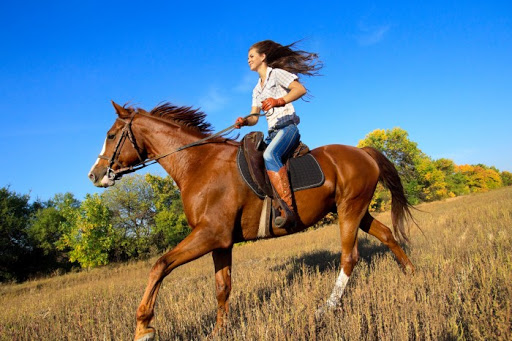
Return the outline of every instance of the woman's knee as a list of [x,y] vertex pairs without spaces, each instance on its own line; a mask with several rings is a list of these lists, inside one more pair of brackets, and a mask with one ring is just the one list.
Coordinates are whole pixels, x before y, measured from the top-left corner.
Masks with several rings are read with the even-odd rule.
[[276,156],[271,148],[266,148],[263,154],[263,157],[265,162],[272,162]]
[[279,158],[275,156],[272,152],[272,151],[265,150],[265,151],[263,155],[265,165],[267,169],[268,170],[273,171],[277,171],[279,170],[281,166],[279,162]]

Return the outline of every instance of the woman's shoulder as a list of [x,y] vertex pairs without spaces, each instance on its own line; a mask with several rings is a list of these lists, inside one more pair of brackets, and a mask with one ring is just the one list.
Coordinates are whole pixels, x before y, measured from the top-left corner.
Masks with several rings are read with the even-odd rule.
[[294,80],[295,80],[299,77],[297,75],[286,70],[279,68],[274,68],[272,71],[274,77],[278,80],[284,83],[287,85]]
[[281,68],[273,68],[271,72],[277,75],[289,75],[297,77],[297,75],[296,74]]

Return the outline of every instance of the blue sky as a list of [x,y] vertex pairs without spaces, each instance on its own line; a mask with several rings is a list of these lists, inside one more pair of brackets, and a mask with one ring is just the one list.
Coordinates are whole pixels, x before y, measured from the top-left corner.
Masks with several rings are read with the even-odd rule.
[[[255,42],[266,39],[289,43],[302,39],[301,48],[318,53],[325,65],[320,77],[304,78],[303,82],[313,96],[309,102],[298,101],[295,106],[301,118],[300,129],[303,141],[311,147],[334,143],[354,145],[372,130],[402,127],[422,151],[433,158],[448,157],[458,164],[484,164],[512,172],[510,128],[512,123],[512,1],[386,1],[298,1],[294,3],[204,1],[109,1],[23,2],[5,1],[0,4],[0,143],[3,153],[0,185],[35,199],[48,200],[57,193],[72,192],[78,199],[101,190],[94,188],[86,176],[102,146],[106,132],[116,118],[110,100],[150,109],[164,101],[201,108],[217,131],[232,124],[237,117],[248,114],[251,106],[251,92],[258,76],[247,67],[247,50]],[[152,166],[149,171],[164,175],[160,166]],[[264,131],[266,126],[262,119],[255,129]]]

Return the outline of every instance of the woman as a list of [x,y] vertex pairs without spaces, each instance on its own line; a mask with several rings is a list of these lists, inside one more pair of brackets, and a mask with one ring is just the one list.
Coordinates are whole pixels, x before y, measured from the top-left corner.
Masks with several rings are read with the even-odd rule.
[[298,143],[300,138],[297,126],[300,120],[295,111],[292,102],[302,97],[307,92],[305,88],[298,80],[297,74],[309,75],[316,75],[322,64],[318,60],[317,54],[294,49],[295,43],[285,46],[270,40],[265,40],[255,44],[249,49],[248,60],[250,69],[259,74],[259,80],[253,91],[251,116],[246,119],[239,117],[235,123],[237,128],[247,125],[251,126],[257,123],[259,118],[258,114],[263,110],[267,119],[269,134],[266,140],[268,146],[264,153],[264,160],[269,178],[277,194],[284,202],[282,215],[273,221],[278,228],[294,228],[296,220],[287,171],[283,161]]

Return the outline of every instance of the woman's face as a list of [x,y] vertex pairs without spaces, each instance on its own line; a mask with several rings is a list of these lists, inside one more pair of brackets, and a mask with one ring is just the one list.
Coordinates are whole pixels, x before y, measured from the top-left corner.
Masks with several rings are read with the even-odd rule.
[[257,71],[261,65],[265,62],[265,59],[266,55],[264,54],[260,54],[255,48],[249,50],[248,57],[248,63],[251,71]]

